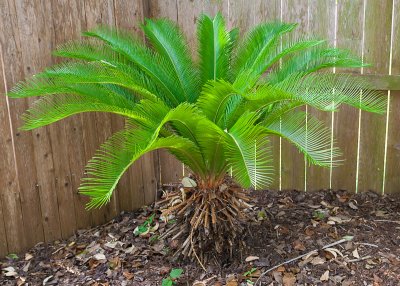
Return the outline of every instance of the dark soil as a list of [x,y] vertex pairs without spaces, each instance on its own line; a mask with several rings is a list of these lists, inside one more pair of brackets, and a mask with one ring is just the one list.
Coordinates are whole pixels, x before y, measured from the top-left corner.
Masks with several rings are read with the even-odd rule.
[[[156,239],[173,223],[159,222],[158,230],[154,227],[153,232],[140,236],[134,235],[134,229],[145,221],[154,212],[151,206],[134,213],[123,213],[111,222],[93,229],[79,231],[70,239],[49,244],[39,244],[27,252],[0,260],[0,285],[161,285],[162,279],[167,277],[172,268],[180,268],[185,271],[180,278],[176,280],[177,285],[230,285],[252,285],[262,273],[286,261],[316,249],[318,251],[276,268],[263,275],[257,285],[400,285],[400,196],[379,196],[374,193],[363,193],[355,195],[344,192],[324,191],[309,193],[293,191],[254,191],[254,206],[251,211],[254,221],[248,223],[246,232],[241,235],[240,246],[236,247],[230,262],[227,257],[217,258],[219,266],[206,265],[206,272],[195,262],[186,262],[173,259],[172,252],[178,246],[176,241],[164,242]],[[348,240],[321,251],[326,246],[341,240],[346,235]],[[158,214],[152,226],[158,221]]]

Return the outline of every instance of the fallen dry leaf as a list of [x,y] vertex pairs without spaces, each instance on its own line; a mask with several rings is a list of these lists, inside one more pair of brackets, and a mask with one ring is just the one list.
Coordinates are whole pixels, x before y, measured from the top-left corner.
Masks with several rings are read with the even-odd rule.
[[125,271],[122,273],[124,277],[128,280],[132,280],[134,278],[134,274],[128,271]]
[[98,253],[96,254],[92,257],[96,260],[106,260],[106,256],[102,253]]
[[290,273],[285,273],[282,279],[282,284],[285,286],[291,286],[295,285],[296,281],[296,278],[294,274],[289,272]]
[[238,286],[238,282],[235,276],[233,275],[228,275],[228,277],[226,279],[226,286]]
[[326,262],[325,258],[322,258],[318,256],[314,258],[309,262],[313,265],[321,265],[325,263]]
[[322,281],[328,281],[329,279],[329,270],[328,270],[324,272],[320,278],[320,281],[324,282]]
[[358,210],[358,208],[354,202],[352,201],[351,200],[348,204],[349,207],[354,210]]
[[29,253],[26,253],[25,256],[25,260],[27,261],[33,258],[33,255]]
[[14,267],[8,266],[10,267],[7,267],[3,269],[1,269],[5,272],[4,275],[8,277],[14,276],[14,277],[18,276],[18,273],[16,272]]
[[353,250],[352,254],[354,258],[359,259],[360,258],[357,248]]
[[303,243],[299,240],[295,240],[293,243],[293,246],[295,250],[305,251],[304,250],[306,249]]
[[275,280],[276,281],[280,284],[283,284],[283,277],[282,272],[276,271],[274,271],[273,274],[273,276]]
[[247,262],[251,262],[259,259],[259,257],[257,256],[250,256],[246,257],[245,261]]

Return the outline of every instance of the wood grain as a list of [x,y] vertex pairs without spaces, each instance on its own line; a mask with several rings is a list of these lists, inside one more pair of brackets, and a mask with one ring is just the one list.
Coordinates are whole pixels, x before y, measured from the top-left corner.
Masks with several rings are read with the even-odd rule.
[[[298,151],[298,149],[289,142],[282,139],[281,164],[282,169],[281,172],[281,186],[283,190],[288,189],[305,190],[305,170],[304,155]],[[298,26],[294,33],[295,33],[299,36],[303,36],[307,33],[308,27],[308,1],[306,0],[297,1],[293,0],[284,0],[282,3],[282,22],[298,23]],[[304,112],[304,107],[300,109]]]
[[[308,22],[308,33],[310,37],[314,36],[320,39],[325,39],[330,46],[334,47],[335,31],[335,0],[320,1],[316,0],[310,0],[308,9],[309,13]],[[312,165],[306,167],[306,187],[307,191],[316,191],[322,189],[330,189],[330,167],[321,167]],[[332,131],[332,114],[330,113],[321,111],[308,107],[308,114],[320,120]],[[332,72],[331,68],[328,72]]]
[[[387,157],[385,183],[385,193],[396,193],[400,192],[400,131],[399,127],[400,117],[400,91],[393,92],[392,90],[390,98],[390,108],[388,128]],[[395,0],[393,6],[393,32],[391,36],[393,42],[392,51],[391,74],[396,75],[400,75],[400,41],[399,43],[400,35],[400,0]]]
[[[21,210],[20,193],[17,169],[13,147],[12,131],[10,127],[11,122],[9,116],[8,99],[4,96],[0,96],[0,128],[2,136],[0,136],[0,196],[0,256],[10,252],[18,251],[26,246],[26,241],[24,235],[23,219]],[[2,45],[0,45],[0,93],[6,93],[7,88],[6,84],[4,60]]]
[[[84,134],[82,119],[84,115],[77,114],[60,122],[55,128],[63,129],[65,136],[65,141],[58,144],[53,144],[54,148],[61,145],[66,145],[67,153],[68,157],[60,163],[65,166],[68,161],[69,169],[69,180],[64,180],[64,186],[71,188],[72,200],[70,197],[64,198],[73,201],[73,208],[60,208],[60,219],[63,219],[65,213],[70,216],[70,221],[75,215],[75,229],[81,229],[90,226],[91,222],[91,213],[85,210],[85,205],[88,199],[77,192],[84,169],[87,160],[84,147]],[[80,35],[85,24],[82,20],[84,14],[82,2],[69,0],[68,2],[56,1],[52,1],[52,12],[54,32],[53,49],[59,45],[71,40],[77,40],[81,38]],[[52,60],[56,63],[63,61],[65,59],[56,58]],[[80,19],[75,21],[70,21],[70,19]],[[63,232],[63,238],[67,235]],[[74,214],[70,211],[74,209]]]
[[[24,99],[18,100],[9,100],[10,108],[10,117],[12,124],[12,136],[16,153],[15,160],[16,168],[18,171],[18,176],[20,191],[20,207],[22,214],[23,226],[19,224],[14,225],[14,218],[11,213],[7,216],[7,208],[17,209],[14,204],[4,206],[3,212],[6,217],[5,224],[10,224],[10,229],[7,229],[9,251],[20,249],[24,249],[24,246],[30,246],[40,241],[44,241],[44,236],[42,220],[40,197],[35,187],[37,183],[36,164],[35,165],[32,132],[21,132],[17,129],[22,123],[20,119],[21,114],[28,108],[28,100]],[[20,38],[21,31],[15,3],[3,1],[4,7],[0,8],[2,33],[0,33],[0,41],[2,45],[6,83],[8,89],[16,82],[23,79],[25,77]],[[26,240],[26,244],[17,242],[21,236],[13,236],[13,232],[22,231],[22,236]],[[10,199],[10,203],[15,201]],[[22,226],[22,230],[17,229]],[[30,236],[25,236],[26,232]]]
[[[360,145],[358,187],[358,191],[365,191],[372,190],[380,193],[382,191],[385,142],[386,116],[362,112],[361,116]],[[393,5],[392,0],[382,1],[375,1],[367,0],[366,5],[364,40],[364,61],[373,65],[372,67],[365,68],[365,73],[369,74],[376,73],[380,74],[389,72],[390,44],[392,9]]]
[[[274,22],[280,20],[281,2],[280,0],[275,0],[271,1],[256,1],[254,4],[255,8],[254,17],[253,21],[255,25],[266,22]],[[276,136],[270,136],[269,141],[269,148],[271,148],[272,154],[272,162],[274,170],[273,181],[269,187],[269,189],[278,190],[280,186],[281,169],[280,166],[280,138]]]
[[[335,114],[334,125],[334,136],[337,141],[337,146],[342,150],[344,161],[342,165],[332,170],[332,189],[341,189],[355,192],[356,180],[357,158],[358,130],[358,111],[354,108],[346,106],[341,106],[340,110]],[[363,0],[349,1],[338,1],[338,8],[337,47],[350,50],[355,55],[361,58],[362,54],[363,17]],[[360,69],[351,69],[351,72],[356,72],[361,73]],[[337,72],[345,72],[350,70],[341,69],[337,69]]]

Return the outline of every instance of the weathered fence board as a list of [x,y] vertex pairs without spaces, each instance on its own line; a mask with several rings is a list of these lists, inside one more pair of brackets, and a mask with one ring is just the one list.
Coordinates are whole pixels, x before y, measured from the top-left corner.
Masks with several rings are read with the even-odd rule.
[[[313,35],[320,39],[326,39],[330,46],[334,46],[337,29],[335,21],[336,15],[337,13],[334,0],[329,0],[323,1],[313,0],[308,2],[308,34]],[[322,168],[317,166],[312,165],[310,166],[306,166],[306,190],[315,190],[315,186],[321,189],[329,189],[331,186],[330,173],[331,175],[331,167],[326,167]],[[308,113],[325,123],[332,133],[332,121],[334,114],[317,110],[316,109],[308,108]]]
[[[11,198],[4,206],[3,212],[6,216],[5,221],[6,225],[9,251],[16,251],[34,242],[43,241],[44,237],[39,193],[35,187],[37,183],[36,168],[34,161],[32,132],[20,132],[17,128],[21,123],[19,116],[28,108],[28,100],[23,99],[18,101],[12,100],[9,101],[11,112],[5,111],[12,123],[12,130],[2,130],[1,132],[13,137],[13,147],[16,151],[14,162],[15,166],[9,166],[18,171],[18,177],[20,205],[17,200]],[[1,10],[1,23],[2,31],[0,35],[5,72],[2,76],[2,81],[9,87],[18,80],[24,77],[24,68],[22,60],[19,25],[15,5],[9,5],[8,1],[1,1],[4,6]],[[4,198],[9,198],[15,189],[14,184],[12,189],[7,187],[1,189]],[[22,214],[22,218],[20,223],[20,216],[13,217],[13,210],[19,210]],[[25,237],[24,233],[29,233],[29,237]],[[2,177],[1,182],[6,182]],[[17,225],[13,225],[16,221]]]
[[[270,188],[312,190],[327,188],[365,191],[369,189],[379,192],[398,192],[400,187],[398,172],[400,165],[400,133],[398,128],[400,101],[399,84],[400,62],[400,17],[400,0],[373,1],[369,0],[329,0],[325,1],[309,0],[256,0],[252,1],[238,0],[167,0],[105,0],[93,1],[71,0],[39,1],[0,1],[0,88],[2,94],[19,80],[40,71],[45,67],[62,61],[51,55],[51,51],[58,45],[70,40],[79,39],[81,32],[101,24],[106,24],[126,28],[143,37],[138,28],[144,17],[166,17],[178,22],[189,40],[191,49],[197,45],[195,23],[200,12],[205,12],[213,16],[219,10],[225,16],[229,27],[239,26],[241,35],[254,25],[264,21],[279,20],[299,23],[298,33],[311,34],[328,39],[329,43],[341,48],[346,48],[375,66],[371,68],[363,68],[363,75],[381,90],[394,89],[387,95],[390,101],[390,113],[385,116],[376,116],[343,106],[341,111],[333,114],[320,112],[307,107],[303,110],[325,122],[332,132],[344,154],[345,161],[341,167],[323,169],[307,166],[303,155],[284,140],[272,137],[273,158],[277,177]],[[124,120],[112,115],[96,113],[77,115],[50,126],[27,132],[17,130],[22,123],[20,117],[34,99],[12,100],[1,96],[0,101],[0,202],[0,255],[20,251],[40,241],[46,241],[69,236],[77,229],[102,223],[110,219],[122,210],[130,210],[152,202],[159,183],[178,182],[186,171],[181,163],[164,151],[155,152],[140,159],[122,179],[110,204],[99,210],[87,212],[84,206],[88,199],[77,193],[77,188],[84,173],[84,167],[95,151],[112,133],[124,127]],[[361,71],[337,69],[336,72],[362,73]]]
[[[342,189],[351,191],[355,191],[356,180],[357,158],[358,130],[358,116],[359,112],[354,108],[343,105],[338,112],[334,114],[334,136],[337,141],[337,145],[342,151],[344,160],[339,167],[333,168],[331,177],[333,189]],[[363,10],[363,0],[356,0],[354,1],[338,1],[337,10],[337,46],[349,49],[355,55],[361,58],[362,54],[363,28],[363,21],[364,17]],[[347,72],[348,70],[340,68],[336,72]],[[352,69],[352,72],[361,72],[361,70]],[[315,186],[313,188],[319,188]]]
[[[281,140],[281,164],[282,168],[281,179],[281,189],[287,190],[288,189],[305,190],[305,169],[304,156],[289,142],[285,140]],[[298,36],[301,36],[307,33],[308,25],[308,0],[284,0],[282,3],[282,22],[288,22],[299,23],[294,33]],[[300,110],[307,111],[304,107]]]
[[[400,91],[391,92],[389,100],[391,101],[389,106],[390,110],[388,124],[388,136],[386,161],[385,190],[386,193],[391,193],[400,192],[400,129],[399,125],[400,119]],[[391,49],[391,65],[389,70],[389,74],[396,75],[400,75],[400,0],[396,0],[393,2],[392,17]]]
[[[253,16],[254,18],[254,25],[265,22],[273,22],[280,21],[281,13],[280,15],[281,7],[281,1],[279,0],[264,1],[260,0],[255,5],[255,12]],[[281,168],[280,162],[281,150],[280,151],[281,142],[280,137],[275,136],[271,136],[270,141],[270,146],[272,154],[272,161],[274,168],[274,179],[270,187],[272,189],[276,190],[280,189]]]
[[[359,178],[358,189],[360,191],[374,190],[380,192],[382,191],[384,162],[385,142],[386,117],[370,113],[362,112],[361,117],[359,165],[358,178]],[[382,1],[370,1],[366,1],[364,25],[364,61],[373,65],[364,69],[364,73],[375,74],[384,74],[388,73],[389,69],[391,28],[392,11],[393,5],[392,0]]]

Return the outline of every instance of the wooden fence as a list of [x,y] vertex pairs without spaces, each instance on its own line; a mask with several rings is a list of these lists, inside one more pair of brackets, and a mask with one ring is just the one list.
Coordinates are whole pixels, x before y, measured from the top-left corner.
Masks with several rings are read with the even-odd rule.
[[[299,32],[317,35],[328,40],[332,45],[349,49],[374,66],[354,71],[368,77],[389,98],[388,113],[384,116],[378,116],[347,108],[335,113],[324,113],[307,108],[307,112],[325,121],[343,151],[346,160],[342,167],[321,169],[307,165],[297,150],[278,138],[272,140],[277,178],[272,188],[308,190],[325,189],[345,189],[357,192],[371,189],[380,193],[398,192],[400,187],[400,130],[398,126],[400,118],[400,82],[398,76],[400,69],[400,0],[229,0],[222,1],[214,0],[51,0],[2,0],[0,5],[0,89],[3,94],[17,81],[40,71],[45,67],[60,61],[50,55],[56,46],[69,40],[79,38],[81,32],[100,24],[107,24],[130,29],[141,36],[138,27],[145,17],[166,17],[178,22],[187,36],[191,46],[195,46],[195,24],[197,16],[202,12],[213,14],[220,10],[228,20],[228,26],[239,26],[242,33],[255,24],[265,21],[278,20],[299,23]],[[21,113],[32,103],[31,99],[12,100],[0,95],[0,256],[8,253],[21,251],[39,242],[68,237],[77,229],[99,224],[110,219],[122,210],[131,210],[153,201],[157,184],[161,182],[178,181],[185,171],[182,165],[164,152],[151,154],[141,159],[122,180],[111,203],[102,209],[88,212],[84,208],[85,199],[76,192],[85,164],[99,145],[113,132],[122,128],[123,120],[107,114],[88,114],[78,115],[47,127],[28,132],[19,131]]]

